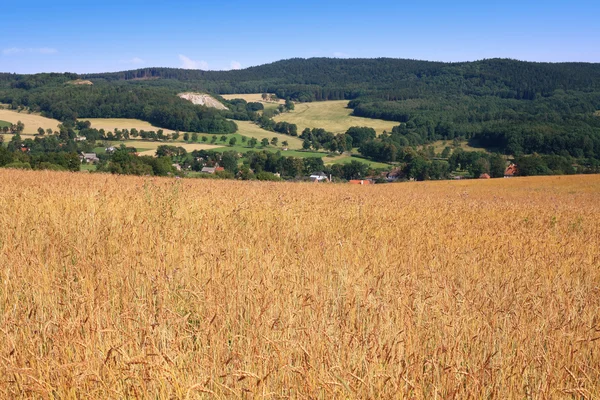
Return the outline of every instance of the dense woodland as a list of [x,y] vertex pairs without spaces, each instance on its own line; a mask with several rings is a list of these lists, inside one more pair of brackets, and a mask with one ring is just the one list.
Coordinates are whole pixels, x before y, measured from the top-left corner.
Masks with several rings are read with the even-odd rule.
[[[578,63],[536,63],[497,59],[460,63],[444,63],[396,59],[292,59],[235,71],[207,71],[161,68],[150,68],[124,72],[82,75],[68,74],[46,74],[28,75],[0,74],[0,101],[16,107],[23,106],[63,121],[78,118],[105,117],[139,118],[165,128],[196,132],[229,133],[236,131],[236,124],[228,119],[259,119],[260,106],[228,102],[229,111],[220,111],[194,105],[175,96],[181,91],[194,90],[215,94],[269,92],[287,100],[308,101],[347,99],[355,115],[397,121],[400,125],[388,136],[387,143],[397,147],[423,145],[438,140],[467,139],[474,145],[517,156],[536,153],[581,159],[600,159],[600,118],[595,114],[600,108],[600,64]],[[283,133],[298,134],[288,125],[271,126],[265,119],[260,125]],[[90,79],[94,84],[90,86],[69,84],[76,79]],[[386,140],[372,139],[382,145]]]

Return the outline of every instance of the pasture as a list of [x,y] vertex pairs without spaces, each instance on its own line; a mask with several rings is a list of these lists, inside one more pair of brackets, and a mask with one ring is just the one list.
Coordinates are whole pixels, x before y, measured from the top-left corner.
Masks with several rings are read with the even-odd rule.
[[20,121],[25,125],[23,134],[37,134],[38,127],[41,127],[45,130],[49,128],[54,131],[58,130],[58,126],[60,121],[48,118],[46,118],[36,114],[29,114],[25,111],[19,112],[13,110],[1,109],[0,107],[0,120],[14,124]]
[[38,171],[0,170],[0,353],[0,398],[412,398],[493,398],[497,399],[562,398],[600,398],[600,253],[600,179],[599,175],[408,183],[370,186],[168,179]]
[[12,123],[5,121],[0,120],[0,128],[6,127],[10,127],[12,124]]
[[365,126],[374,128],[380,135],[384,130],[390,132],[394,126],[400,125],[397,122],[351,116],[352,109],[347,108],[348,101],[343,100],[341,101],[329,101],[305,103],[296,103],[293,111],[280,114],[274,117],[275,122],[284,121],[297,124],[299,133],[306,128],[322,128],[330,132],[337,133],[345,133],[351,126]]
[[265,130],[250,121],[235,121],[238,126],[238,133],[245,136],[250,137],[256,138],[259,142],[264,138],[271,140],[273,137],[277,137],[279,141],[279,147],[283,141],[287,141],[289,145],[288,148],[291,149],[301,149],[303,141],[295,137]]

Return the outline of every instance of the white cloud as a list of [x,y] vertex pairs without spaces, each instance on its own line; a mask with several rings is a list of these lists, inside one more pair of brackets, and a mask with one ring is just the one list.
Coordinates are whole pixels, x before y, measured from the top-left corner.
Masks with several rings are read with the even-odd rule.
[[349,55],[345,53],[341,52],[334,52],[333,55],[334,57],[339,58],[345,58],[349,57]]
[[208,68],[208,63],[205,61],[197,61],[193,60],[186,56],[181,54],[180,53],[179,58],[182,64],[181,63],[181,68],[186,69],[196,69],[207,70]]
[[22,53],[41,54],[47,55],[48,54],[56,54],[58,51],[54,48],[45,47],[41,48],[20,48],[15,47],[3,49],[2,53],[5,55],[13,55]]
[[242,69],[242,66],[240,62],[236,61],[231,61],[231,62],[230,66],[232,70],[237,70]]

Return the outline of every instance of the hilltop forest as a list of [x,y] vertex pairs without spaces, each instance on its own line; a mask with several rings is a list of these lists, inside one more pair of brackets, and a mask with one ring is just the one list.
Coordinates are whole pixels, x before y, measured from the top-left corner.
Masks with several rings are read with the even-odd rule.
[[[165,128],[194,132],[229,133],[236,131],[236,124],[229,119],[259,119],[257,111],[250,108],[245,112],[222,111],[194,105],[175,96],[182,91],[199,91],[215,94],[270,92],[284,99],[300,102],[347,99],[356,116],[385,119],[398,122],[398,126],[381,138],[370,139],[367,144],[371,158],[378,159],[378,148],[422,145],[438,140],[466,139],[474,145],[503,153],[516,155],[537,153],[600,160],[600,64],[578,63],[534,63],[503,59],[495,59],[461,63],[446,63],[396,59],[292,59],[235,71],[207,71],[161,68],[149,68],[123,72],[81,75],[71,74],[40,74],[32,75],[0,74],[0,102],[9,104],[14,108],[25,107],[63,121],[81,118],[138,118]],[[69,83],[77,79],[91,80],[94,85],[74,85]]]

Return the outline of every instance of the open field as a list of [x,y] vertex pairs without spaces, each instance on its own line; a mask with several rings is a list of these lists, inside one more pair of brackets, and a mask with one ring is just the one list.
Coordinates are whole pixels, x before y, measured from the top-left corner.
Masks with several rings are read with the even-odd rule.
[[278,137],[280,146],[283,141],[287,141],[289,145],[288,148],[291,149],[301,149],[303,141],[295,137],[265,130],[250,121],[235,121],[238,126],[238,133],[245,136],[258,138],[259,143],[264,137],[270,140],[274,137]]
[[168,142],[157,142],[137,140],[131,140],[129,141],[125,141],[113,142],[116,147],[122,144],[128,147],[133,147],[141,149],[139,150],[146,149],[139,154],[142,155],[147,155],[154,156],[157,148],[162,145],[170,145],[179,147],[183,147],[186,151],[190,152],[196,150],[213,150],[223,146],[198,143],[190,143]]
[[276,101],[262,101],[262,93],[254,93],[252,94],[240,94],[222,95],[220,96],[228,100],[235,99],[242,99],[248,102],[258,102],[262,103],[265,109],[273,109],[277,108],[281,104],[285,104],[285,100],[280,99]]
[[[425,147],[434,146],[435,153],[441,153],[445,147],[449,147],[453,150],[453,140],[449,140],[445,141],[441,140],[426,145],[421,147]],[[470,146],[467,141],[461,141],[459,144],[462,149],[468,151],[489,152],[487,149]]]
[[60,123],[60,121],[43,117],[36,114],[29,114],[25,111],[20,113],[16,111],[4,109],[0,109],[0,120],[15,124],[20,120],[25,126],[23,134],[37,134],[38,127],[41,127],[45,130],[49,128],[56,132]]
[[388,169],[391,168],[389,164],[382,163],[369,160],[365,158],[354,155],[348,155],[344,154],[344,155],[339,156],[331,158],[332,157],[326,157],[323,159],[325,164],[344,164],[349,163],[352,161],[356,161],[364,163],[368,165],[373,168],[384,168]]
[[366,398],[457,399],[600,398],[600,309],[600,175],[583,176],[428,182],[369,186],[187,180],[0,170],[0,356],[0,398]]
[[12,123],[5,121],[0,120],[0,128],[4,127],[7,126],[5,127],[9,127],[13,124]]
[[351,116],[352,110],[347,107],[348,101],[344,100],[340,101],[329,101],[305,103],[295,103],[295,110],[274,117],[274,121],[284,121],[297,124],[299,133],[306,128],[321,128],[334,133],[345,133],[347,129],[353,126],[366,126],[374,128],[379,135],[385,130],[390,132],[394,126],[400,125],[398,122],[388,121]]
[[136,119],[118,118],[81,118],[82,121],[90,121],[92,128],[99,129],[103,129],[108,132],[109,131],[114,132],[115,127],[119,129],[119,130],[126,129],[130,130],[134,128],[138,130],[153,131],[158,131],[159,129],[163,129],[164,133],[171,133],[175,131],[167,129],[156,127],[145,121]]

